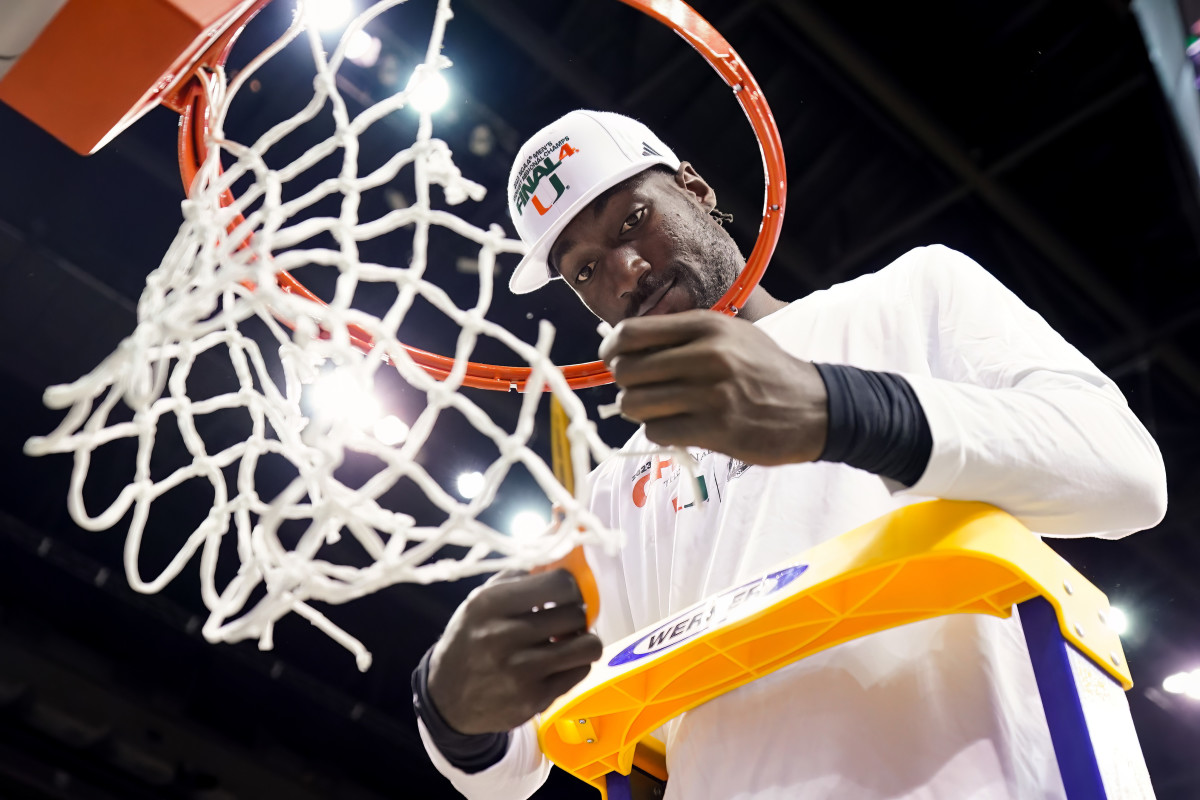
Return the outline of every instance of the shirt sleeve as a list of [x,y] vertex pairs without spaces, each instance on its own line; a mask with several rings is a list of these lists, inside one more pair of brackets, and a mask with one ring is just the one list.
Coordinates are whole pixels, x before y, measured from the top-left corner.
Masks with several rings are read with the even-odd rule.
[[893,485],[894,491],[924,496],[989,502],[1014,515],[1034,531],[1053,536],[1095,535],[1114,539],[1159,523],[1166,511],[1166,478],[1161,454],[1152,437],[1130,409],[1116,385],[1027,306],[970,258],[945,247],[934,246],[915,251],[910,291],[926,336],[930,375],[905,375],[925,411],[934,443],[928,465],[918,481],[909,488]]
[[537,739],[537,717],[510,732],[507,751],[499,761],[484,770],[474,773],[468,773],[453,766],[438,750],[423,722],[418,718],[419,734],[433,765],[467,800],[524,800],[532,795],[545,783],[552,765],[541,751]]

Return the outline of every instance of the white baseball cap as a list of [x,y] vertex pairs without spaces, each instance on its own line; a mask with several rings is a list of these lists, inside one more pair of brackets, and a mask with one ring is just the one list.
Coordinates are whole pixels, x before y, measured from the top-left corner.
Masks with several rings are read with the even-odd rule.
[[575,110],[540,130],[523,145],[516,156],[508,181],[508,202],[509,212],[519,236],[531,248],[510,276],[509,287],[514,294],[525,294],[542,287],[559,276],[547,263],[549,252],[558,236],[575,215],[605,190],[654,165],[663,164],[674,170],[680,167],[680,160],[648,127],[634,119],[612,112]]

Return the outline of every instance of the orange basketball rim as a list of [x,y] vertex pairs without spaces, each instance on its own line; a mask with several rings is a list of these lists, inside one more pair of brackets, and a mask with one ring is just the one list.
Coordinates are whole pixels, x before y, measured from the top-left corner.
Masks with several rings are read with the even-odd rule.
[[[208,103],[204,83],[223,64],[242,29],[271,0],[132,0],[119,4],[101,4],[88,0],[70,0],[0,83],[0,98],[80,153],[92,153],[158,103],[181,114],[177,152],[185,191],[190,187],[207,154]],[[766,179],[761,229],[745,268],[713,309],[734,316],[760,281],[779,238],[785,207],[786,180],[782,143],[767,101],[746,65],[719,32],[682,0],[619,0],[678,32],[707,62],[735,94],[759,140]],[[532,368],[469,362],[462,384],[476,388],[524,391]],[[561,367],[570,386],[577,389],[609,384],[613,377],[601,361]],[[454,359],[404,345],[412,360],[438,379],[449,376]],[[320,304],[325,303],[284,270],[276,274],[280,288]],[[373,337],[362,329],[350,326],[351,341],[366,352],[374,349]],[[110,42],[134,38],[146,47],[121,50],[122,59],[113,58]],[[235,200],[228,191],[221,198],[226,207]]]

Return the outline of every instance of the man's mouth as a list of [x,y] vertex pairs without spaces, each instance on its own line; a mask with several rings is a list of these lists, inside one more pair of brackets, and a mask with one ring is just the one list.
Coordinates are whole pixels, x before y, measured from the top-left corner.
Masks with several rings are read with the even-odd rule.
[[648,314],[653,311],[675,284],[675,279],[673,279],[654,291],[644,300],[639,305],[636,310],[635,316],[643,316]]

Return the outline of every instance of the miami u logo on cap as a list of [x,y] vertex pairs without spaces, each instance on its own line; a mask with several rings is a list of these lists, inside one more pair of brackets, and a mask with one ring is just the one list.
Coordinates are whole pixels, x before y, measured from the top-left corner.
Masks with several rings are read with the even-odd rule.
[[[566,158],[577,154],[579,150],[569,145],[569,137],[564,139],[558,149],[557,160],[547,156],[527,169],[518,179],[515,206],[518,214],[522,213],[526,204],[531,203],[540,216],[544,216],[563,194],[567,188],[556,171]],[[537,193],[542,181],[547,178],[556,195],[548,203],[544,203]]]

